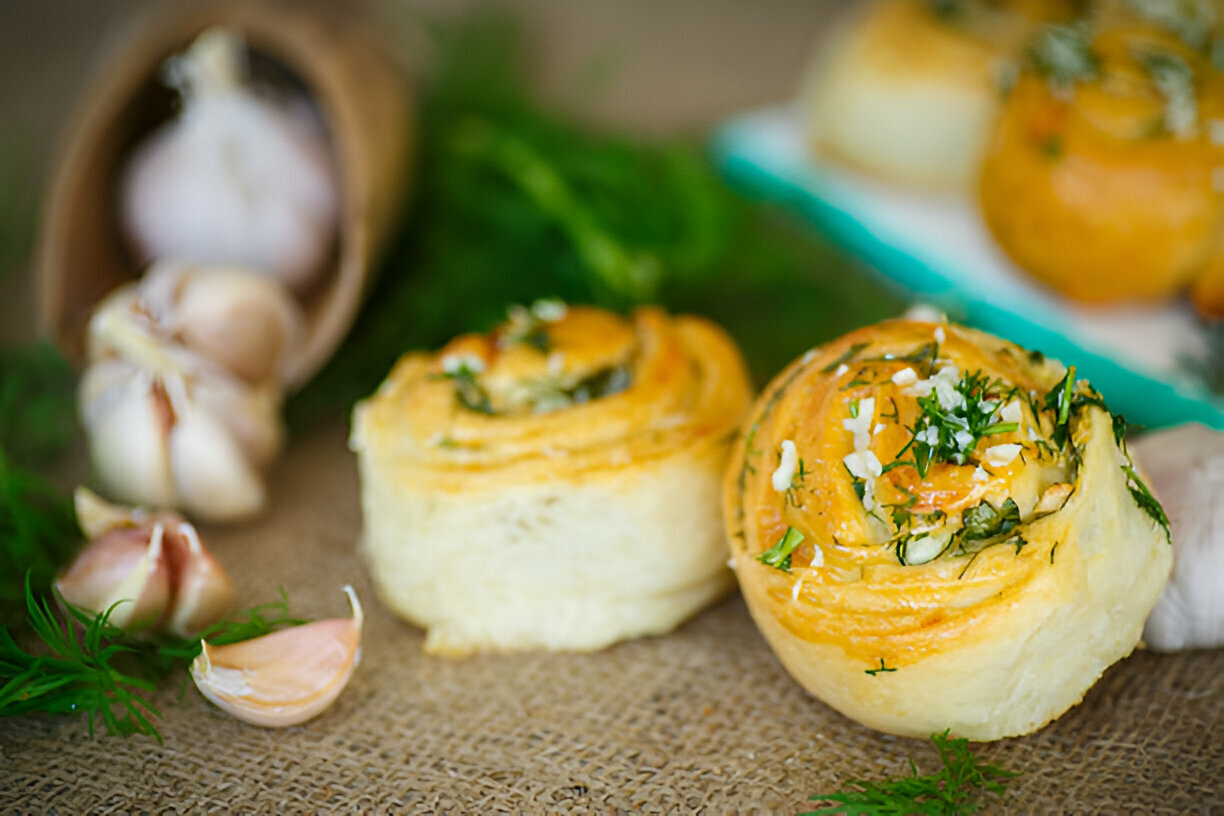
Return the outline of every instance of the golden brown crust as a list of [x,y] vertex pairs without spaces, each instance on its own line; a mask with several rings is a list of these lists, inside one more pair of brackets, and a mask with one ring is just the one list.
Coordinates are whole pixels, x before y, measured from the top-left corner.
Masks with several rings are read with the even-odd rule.
[[[481,486],[489,479],[523,482],[579,478],[590,472],[617,468],[626,462],[660,457],[702,438],[727,435],[737,424],[750,398],[746,372],[737,349],[721,329],[701,317],[668,315],[655,308],[640,309],[628,320],[591,308],[569,306],[564,317],[550,326],[548,352],[521,343],[499,348],[496,336],[464,335],[436,354],[414,353],[403,357],[364,412],[364,433],[383,439],[395,438],[395,455],[406,483],[421,479],[461,491]],[[614,375],[623,367],[627,385],[614,393],[554,410],[532,411],[532,397],[545,397],[558,382],[571,389],[584,380]],[[470,409],[457,396],[456,382],[442,371],[444,360],[474,354],[483,361],[484,371],[476,378],[490,400],[494,414]]]
[[631,637],[666,632],[733,586],[719,510],[721,476],[732,441],[751,396],[746,370],[735,346],[722,330],[702,318],[670,316],[657,309],[640,309],[627,319],[586,307],[540,309],[538,304],[489,335],[464,335],[436,354],[410,354],[400,361],[378,393],[358,407],[352,444],[359,454],[364,522],[363,549],[381,598],[394,612],[428,629],[425,650],[449,655],[529,649],[592,650]]
[[[730,461],[724,484],[724,505],[738,579],[753,616],[792,674],[824,701],[877,728],[914,735],[950,727],[962,734],[987,740],[1036,728],[1072,705],[1106,666],[1130,650],[1168,569],[1167,543],[1128,491],[1123,456],[1098,397],[1057,364],[994,337],[949,324],[893,321],[862,329],[808,354],[783,371],[758,399]],[[1057,680],[1061,688],[1009,719],[1001,689],[1027,689],[1028,662],[1048,660],[1036,647],[1047,640],[1062,647],[1076,633],[1043,623],[1060,610],[1086,632],[1114,620],[1107,645]],[[973,438],[944,437],[931,451],[918,442],[933,411],[965,420]],[[1132,587],[1127,598],[1108,598],[1108,615],[1082,589],[1083,580]],[[954,703],[938,698],[941,674],[961,672],[955,682],[977,689]],[[1153,572],[1121,565],[1113,578],[1100,573],[1131,559]],[[803,536],[784,563],[778,557],[795,534]],[[1102,557],[1117,536],[1118,558]],[[1060,423],[1057,404],[1072,406]]]
[[1211,72],[1204,56],[1174,37],[1152,28],[1120,25],[1103,30],[1092,43],[1092,54],[1100,65],[1098,78],[1084,78],[1063,89],[1031,71],[1022,75],[1003,106],[980,171],[978,194],[985,221],[1004,250],[1025,270],[1064,295],[1088,303],[1162,299],[1183,289],[1206,264],[1220,224],[1220,194],[1212,186],[1213,167],[1220,164],[1221,149],[1213,144],[1204,114],[1183,132],[1173,132],[1166,126],[1167,99],[1139,58],[1146,53],[1166,54],[1183,61],[1193,72],[1199,113],[1206,114],[1217,87],[1205,79]]

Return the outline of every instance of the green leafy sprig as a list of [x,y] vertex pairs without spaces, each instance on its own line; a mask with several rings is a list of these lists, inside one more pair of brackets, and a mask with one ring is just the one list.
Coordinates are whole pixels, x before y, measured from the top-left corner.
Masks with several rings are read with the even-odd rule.
[[324,370],[287,404],[289,425],[297,431],[351,406],[374,391],[399,356],[408,350],[440,347],[459,332],[488,331],[503,320],[507,306],[552,296],[573,304],[587,303],[622,311],[647,302],[711,317],[725,327],[744,349],[755,380],[764,383],[805,348],[900,311],[901,302],[795,216],[736,193],[711,164],[703,144],[688,140],[650,140],[583,127],[574,117],[544,107],[529,92],[520,32],[509,18],[486,14],[437,28],[435,60],[422,103],[413,200],[378,271],[377,281],[345,342]]
[[1022,774],[978,761],[969,748],[967,739],[949,739],[949,731],[940,734],[933,734],[931,738],[939,752],[943,767],[935,774],[919,775],[915,762],[910,760],[910,775],[895,779],[876,781],[851,781],[852,789],[809,797],[814,801],[831,803],[831,806],[803,813],[799,816],[831,816],[836,813],[852,816],[905,816],[909,814],[922,814],[926,816],[959,816],[978,812],[985,807],[980,801],[984,795],[1003,796],[1009,781]]
[[[898,453],[896,460],[885,466],[885,472],[899,467],[908,466],[915,468],[924,479],[932,464],[939,462],[965,463],[982,437],[1012,432],[1018,429],[1018,423],[994,421],[997,409],[1009,395],[1001,393],[1002,385],[989,379],[979,371],[964,374],[954,389],[961,398],[959,404],[945,408],[936,389],[916,400],[922,412],[910,430],[912,436]],[[911,459],[901,458],[909,451],[913,451]]]
[[91,737],[98,722],[111,734],[125,736],[136,734],[162,739],[154,721],[162,716],[149,699],[167,674],[182,669],[201,652],[201,638],[218,645],[253,638],[306,621],[290,616],[287,596],[282,589],[280,601],[256,606],[206,630],[199,638],[154,640],[136,637],[109,623],[113,607],[96,615],[57,598],[55,602],[36,593],[27,577],[25,588],[28,622],[41,647],[34,651],[24,650],[6,627],[0,627],[0,717],[38,712],[63,715],[84,713]]
[[790,572],[791,564],[791,556],[804,539],[804,535],[793,527],[788,527],[782,537],[771,547],[756,556],[757,560],[764,564],[786,572]]

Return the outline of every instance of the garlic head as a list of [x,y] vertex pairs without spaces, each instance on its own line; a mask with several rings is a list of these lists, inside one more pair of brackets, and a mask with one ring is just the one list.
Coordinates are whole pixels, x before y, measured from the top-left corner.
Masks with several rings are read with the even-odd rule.
[[212,703],[242,721],[267,727],[284,727],[302,723],[318,715],[331,705],[346,685],[360,659],[360,640],[363,617],[362,608],[352,587],[345,586],[352,609],[352,618],[321,620],[233,644],[213,646],[203,642],[201,654],[192,662],[191,675],[198,689]]
[[185,52],[170,59],[164,76],[182,97],[182,113],[139,144],[121,174],[121,218],[143,262],[171,258],[207,264],[237,265],[259,271],[300,292],[310,288],[326,264],[336,239],[339,205],[338,183],[326,132],[309,101],[299,95],[261,93],[246,80],[245,49],[240,35],[222,28],[203,32]]
[[282,393],[277,378],[253,384],[182,342],[182,321],[165,293],[169,272],[121,287],[102,301],[91,318],[88,330],[88,366],[79,388],[80,412],[92,468],[104,493],[130,504],[183,509],[195,517],[221,521],[244,519],[261,511],[267,499],[261,471],[280,449],[284,436],[280,415]]
[[1224,431],[1216,431],[1196,423],[1139,436],[1129,447],[1133,457],[1147,477],[1150,488],[1162,504],[1169,519],[1174,558],[1172,574],[1145,625],[1143,639],[1151,649],[1163,652],[1224,647],[1224,501]]

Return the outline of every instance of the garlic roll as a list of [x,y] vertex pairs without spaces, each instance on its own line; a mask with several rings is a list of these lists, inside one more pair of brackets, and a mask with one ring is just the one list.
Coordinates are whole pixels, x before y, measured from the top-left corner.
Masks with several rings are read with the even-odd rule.
[[[780,373],[756,402],[726,472],[724,505],[737,576],[753,618],[788,671],[813,695],[848,716],[881,731],[920,737],[948,729],[958,737],[987,740],[1032,732],[1074,706],[1108,666],[1131,652],[1172,566],[1166,518],[1127,456],[1120,432],[1099,395],[1063,365],[991,336],[947,323],[897,320],[862,329],[807,354]],[[798,459],[781,491],[775,471],[791,444]]]
[[1193,285],[1196,307],[1207,317],[1224,314],[1217,282],[1224,212],[1221,173],[1224,151],[1216,123],[1224,110],[1224,79],[1205,49],[1193,47],[1174,34],[1144,21],[1109,17],[1096,28],[1047,28],[1031,43],[1027,64],[1002,106],[982,162],[976,193],[985,223],[1002,249],[1026,272],[1058,293],[1084,303],[1158,302]]
[[731,587],[719,510],[719,486],[731,439],[751,396],[741,355],[723,331],[706,320],[642,308],[627,319],[604,311],[546,301],[511,311],[511,319],[488,335],[462,335],[436,354],[410,353],[400,360],[378,392],[356,408],[352,444],[359,460],[364,518],[363,553],[383,601],[399,615],[427,629],[426,651],[448,654],[528,649],[593,650],[630,637],[667,632]]

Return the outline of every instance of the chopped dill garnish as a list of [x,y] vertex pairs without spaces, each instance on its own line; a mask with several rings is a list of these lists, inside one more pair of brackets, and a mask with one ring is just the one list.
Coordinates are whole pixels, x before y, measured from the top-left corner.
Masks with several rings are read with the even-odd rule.
[[993,765],[979,762],[969,748],[967,739],[949,739],[949,730],[939,734],[933,734],[931,738],[939,753],[943,767],[934,774],[920,776],[913,760],[909,760],[910,774],[896,779],[873,781],[851,780],[849,789],[810,797],[814,802],[831,803],[829,807],[803,813],[798,816],[832,816],[836,814],[849,814],[853,816],[883,816],[887,814],[926,814],[954,816],[976,813],[986,806],[979,801],[985,793],[1002,797],[1010,780],[1022,774]]
[[56,714],[85,714],[91,737],[99,720],[111,735],[140,734],[162,739],[153,721],[162,715],[148,699],[168,673],[182,669],[201,652],[201,638],[218,645],[250,639],[306,621],[288,615],[288,598],[282,589],[280,601],[256,606],[205,630],[200,637],[157,640],[133,636],[109,623],[111,609],[94,614],[68,603],[61,596],[54,599],[66,612],[58,614],[49,598],[37,596],[27,577],[25,595],[30,627],[42,645],[36,653],[23,650],[6,627],[0,627],[0,717],[37,712]]
[[1082,29],[1074,26],[1053,24],[1043,26],[1030,43],[1026,55],[1027,64],[1040,76],[1044,77],[1056,88],[1065,89],[1082,80],[1092,80],[1099,76],[1100,68],[1097,58],[1092,54],[1087,36]]
[[794,528],[788,526],[787,530],[779,540],[771,547],[756,556],[757,560],[764,564],[786,572],[791,570],[791,555],[804,539],[803,533]]
[[859,354],[871,344],[868,342],[861,342],[852,345],[849,349],[833,361],[819,371],[825,374],[835,372],[841,365],[846,364],[856,359]]
[[[1019,428],[1016,422],[998,422],[994,420],[999,407],[1011,396],[1015,388],[1004,394],[1001,382],[988,380],[981,372],[966,373],[956,385],[945,393],[937,387],[917,400],[922,412],[911,429],[911,438],[898,453],[896,460],[884,467],[885,472],[904,466],[914,467],[924,479],[932,464],[938,462],[965,464],[981,437],[1012,432]],[[908,451],[912,451],[912,459],[900,458]]]
[[1171,541],[1171,534],[1169,520],[1161,504],[1136,472],[1133,465],[1128,464],[1121,467],[1128,478],[1127,487],[1129,491],[1139,507],[1161,526],[1165,533],[1167,540]]
[[894,667],[886,667],[884,658],[880,657],[879,660],[879,667],[865,670],[864,673],[874,677],[880,673],[895,672],[898,670]]

